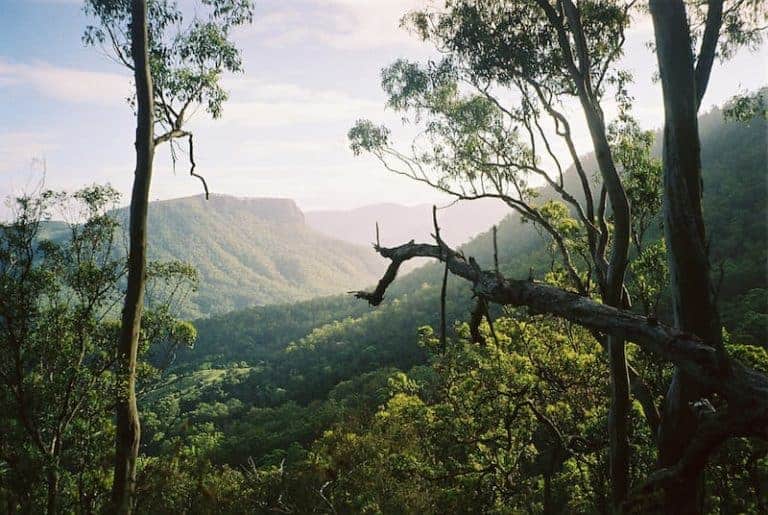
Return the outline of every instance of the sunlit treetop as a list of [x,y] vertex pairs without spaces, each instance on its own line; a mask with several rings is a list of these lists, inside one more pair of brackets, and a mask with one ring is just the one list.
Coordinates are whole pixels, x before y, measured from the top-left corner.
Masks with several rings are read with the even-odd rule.
[[[444,10],[415,12],[404,18],[404,24],[413,29],[423,40],[433,42],[439,50],[450,54],[480,83],[496,82],[506,85],[521,81],[543,87],[553,94],[577,94],[577,86],[572,79],[571,71],[575,71],[590,82],[595,91],[602,93],[606,83],[627,80],[623,73],[611,66],[621,55],[625,37],[624,33],[630,22],[630,11],[634,2],[610,0],[579,2],[578,9],[570,8],[571,2],[550,2],[543,0],[501,0],[482,2],[470,0],[449,0]],[[577,33],[570,29],[572,25],[581,27]],[[569,22],[569,18],[578,19],[578,24]]]

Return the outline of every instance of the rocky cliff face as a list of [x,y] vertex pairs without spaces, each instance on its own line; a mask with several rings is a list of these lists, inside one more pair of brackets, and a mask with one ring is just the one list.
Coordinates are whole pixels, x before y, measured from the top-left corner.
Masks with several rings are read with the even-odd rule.
[[152,202],[150,210],[155,211],[159,214],[168,210],[189,209],[215,213],[220,216],[227,217],[254,217],[268,222],[279,223],[291,223],[302,224],[306,221],[304,215],[292,199],[282,198],[242,198],[228,195],[216,194],[211,194],[207,201],[202,195]]

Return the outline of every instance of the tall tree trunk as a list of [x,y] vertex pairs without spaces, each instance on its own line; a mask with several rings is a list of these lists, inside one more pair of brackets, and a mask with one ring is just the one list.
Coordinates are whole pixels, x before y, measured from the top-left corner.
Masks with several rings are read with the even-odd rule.
[[154,152],[153,111],[153,91],[152,80],[149,66],[146,0],[131,0],[131,48],[134,65],[137,104],[136,149],[136,167],[130,207],[130,244],[128,262],[129,271],[119,344],[119,395],[117,403],[117,423],[116,450],[112,501],[116,512],[131,513],[140,433],[140,426],[135,391],[137,352],[144,298],[147,238],[147,213]]
[[[631,214],[627,197],[612,156],[602,111],[591,84],[589,72],[590,66],[585,34],[580,17],[580,10],[572,0],[558,2],[564,12],[566,21],[574,41],[577,61],[572,59],[573,46],[564,25],[562,16],[549,1],[539,0],[538,4],[556,30],[559,44],[570,63],[569,72],[575,84],[593,144],[595,155],[613,212],[614,219],[613,246],[606,275],[603,301],[610,306],[621,308],[631,229]],[[608,353],[611,388],[611,398],[608,428],[610,447],[609,457],[612,492],[611,498],[614,511],[620,511],[629,489],[629,463],[630,451],[628,437],[629,420],[628,415],[630,406],[628,366],[625,355],[625,340],[611,335],[608,339]]]
[[58,509],[59,479],[58,464],[50,469],[47,474],[47,506],[46,513],[49,515],[53,515],[57,513]]
[[[663,161],[664,171],[664,225],[668,254],[675,323],[680,330],[697,335],[723,355],[721,328],[712,290],[701,203],[702,191],[699,136],[697,119],[698,101],[689,28],[683,0],[650,0],[650,9],[654,25],[658,60],[664,98],[665,118]],[[676,464],[696,430],[697,421],[689,405],[706,394],[694,378],[677,369],[666,396],[658,438],[660,466]],[[699,475],[666,491],[667,511],[677,514],[700,513],[703,508],[703,479]]]

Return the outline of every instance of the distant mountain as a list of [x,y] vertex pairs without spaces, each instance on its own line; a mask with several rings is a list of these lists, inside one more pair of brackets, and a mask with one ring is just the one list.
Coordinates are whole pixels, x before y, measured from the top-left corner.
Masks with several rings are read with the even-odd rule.
[[[723,320],[735,341],[768,346],[768,279],[766,253],[768,246],[768,139],[768,121],[757,119],[747,124],[724,121],[720,109],[715,109],[699,117],[704,187],[704,210],[713,265],[716,275],[722,262],[723,274],[718,287]],[[398,348],[393,354],[400,360],[404,341],[416,348],[417,326],[437,323],[442,265],[433,262],[417,270],[400,276],[388,289],[383,303],[376,310],[348,296],[318,299],[289,306],[268,306],[224,315],[199,323],[200,337],[195,350],[184,357],[189,360],[258,361],[264,349],[273,350],[303,337],[324,340],[329,354],[337,351],[340,343],[384,349]],[[531,223],[522,223],[519,214],[511,214],[498,223],[498,244],[500,269],[508,277],[525,278],[532,266],[537,277],[545,274],[551,258],[547,248],[547,240]],[[470,306],[471,291],[468,282],[449,276],[448,301],[448,320],[465,320]],[[485,231],[460,247],[465,255],[472,256],[486,269],[493,265],[493,243],[490,231]],[[594,157],[589,155],[582,160],[590,171],[594,168]],[[414,236],[407,236],[398,241],[385,240],[382,233],[382,244],[400,244]],[[660,237],[660,223],[655,223],[650,237]],[[555,195],[547,189],[542,189],[540,199]],[[574,180],[575,173],[568,171],[566,182]],[[380,366],[391,366],[395,361],[381,361]],[[441,231],[447,231],[450,224],[441,222]],[[669,305],[662,315],[669,318]],[[345,373],[352,374],[351,367],[345,367]]]
[[[333,239],[316,231],[305,223],[304,215],[292,200],[269,198],[241,198],[212,194],[209,201],[200,196],[152,202],[149,211],[149,251],[151,259],[179,259],[189,262],[198,269],[200,276],[199,291],[192,296],[189,316],[199,316],[225,312],[254,305],[291,302],[318,296],[339,293],[373,283],[386,264],[369,249]],[[120,216],[126,218],[126,211],[121,209]]]
[[[349,295],[320,298],[289,305],[262,306],[196,321],[200,336],[194,349],[181,352],[174,371],[182,385],[199,385],[200,390],[178,403],[198,423],[210,423],[232,443],[227,461],[234,464],[245,457],[284,456],[295,443],[306,447],[336,421],[331,416],[346,405],[370,404],[372,410],[386,402],[391,366],[420,378],[423,371],[413,366],[427,363],[429,353],[417,344],[420,325],[438,326],[442,264],[432,263],[397,279],[388,290],[383,303],[375,309]],[[725,325],[733,342],[768,346],[768,261],[768,190],[766,162],[768,155],[768,120],[754,120],[748,124],[725,122],[717,109],[700,117],[705,215],[712,259],[718,277],[721,262],[723,275],[718,281],[718,296]],[[533,267],[535,276],[541,278],[551,262],[547,241],[531,223],[522,223],[516,213],[499,223],[498,238],[499,262],[503,275],[523,279]],[[469,283],[449,275],[445,315],[449,321],[468,320],[472,292]],[[483,267],[493,266],[493,241],[488,230],[461,247],[466,256],[474,256]],[[382,400],[363,401],[360,385],[378,371],[384,375]],[[671,317],[668,301],[658,313],[665,321]],[[653,238],[660,237],[659,223],[655,223]],[[592,156],[583,161],[592,170]],[[545,188],[540,199],[553,195]],[[214,405],[234,408],[211,409]],[[447,231],[448,222],[440,224]],[[229,373],[229,383],[222,379]],[[402,242],[383,240],[388,244]]]
[[[432,215],[432,206],[428,204],[409,206],[391,203],[384,203],[371,205],[349,210],[334,210],[310,211],[306,213],[306,223],[316,230],[332,237],[357,244],[369,244],[375,240],[375,225],[378,221],[380,229],[380,240],[383,245],[395,245],[414,239],[418,241],[428,241],[433,230]],[[500,201],[495,199],[482,199],[480,200],[460,202],[438,210],[438,219],[442,235],[451,245],[459,245],[468,241],[479,233],[487,230],[512,211]]]

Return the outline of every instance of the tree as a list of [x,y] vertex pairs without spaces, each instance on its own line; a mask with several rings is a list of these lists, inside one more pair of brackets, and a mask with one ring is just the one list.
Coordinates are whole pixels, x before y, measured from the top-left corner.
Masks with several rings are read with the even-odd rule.
[[[120,328],[116,310],[122,299],[127,267],[122,250],[118,246],[120,228],[112,212],[119,194],[109,187],[91,186],[70,194],[48,191],[16,199],[14,220],[0,226],[0,420],[3,438],[0,442],[0,497],[10,513],[20,509],[35,512],[94,511],[102,494],[100,485],[108,476],[108,471],[98,463],[108,462],[115,396],[118,353],[115,345]],[[172,305],[183,300],[193,286],[197,276],[188,266],[177,262],[151,264],[147,279],[151,288],[159,290],[147,312],[148,320],[140,336],[140,358],[162,349],[170,352],[195,340],[194,328],[172,316]],[[141,380],[146,384],[159,370],[147,364],[141,368]],[[70,222],[48,222],[51,216],[67,216]]]
[[[628,492],[628,442],[629,372],[624,354],[625,338],[672,361],[680,370],[667,396],[660,445],[665,484],[693,484],[716,439],[704,428],[701,443],[694,437],[695,416],[687,401],[697,402],[714,391],[727,398],[729,374],[740,375],[741,390],[727,402],[732,410],[745,401],[757,405],[756,412],[744,409],[724,422],[719,435],[745,433],[743,422],[766,410],[759,396],[765,387],[765,378],[731,365],[719,342],[720,325],[712,297],[701,213],[696,112],[705,91],[714,56],[760,40],[759,22],[766,10],[759,2],[731,2],[725,9],[721,1],[691,4],[691,16],[700,20],[701,46],[695,72],[690,54],[691,39],[682,2],[651,2],[669,127],[665,134],[664,187],[665,226],[677,316],[675,329],[631,315],[625,280],[631,238],[639,249],[647,205],[629,205],[628,194],[637,194],[633,179],[654,168],[643,156],[644,139],[629,126],[611,135],[601,103],[611,97],[619,107],[619,121],[630,119],[631,103],[624,88],[631,77],[617,66],[634,2],[557,0],[499,1],[448,0],[443,11],[414,13],[406,19],[422,38],[434,42],[444,59],[422,66],[400,60],[384,71],[382,84],[389,97],[389,106],[404,113],[405,122],[423,123],[421,135],[406,154],[393,147],[388,129],[363,120],[349,131],[353,152],[372,152],[388,169],[428,184],[460,199],[498,198],[546,231],[560,253],[560,267],[574,294],[530,281],[515,281],[484,270],[437,238],[437,245],[411,244],[376,250],[393,262],[375,290],[356,295],[378,305],[403,260],[425,255],[445,262],[451,272],[472,282],[475,293],[483,301],[526,306],[538,312],[562,316],[590,328],[606,344],[611,375],[610,460],[613,505],[618,511]],[[577,153],[572,134],[579,121],[567,115],[569,105],[580,105],[600,175],[599,195],[595,198],[583,159]],[[569,209],[554,212],[550,203],[535,204],[536,194],[527,184],[531,176],[544,181]],[[554,148],[555,141],[567,149],[578,177],[575,191],[564,176],[564,169]],[[662,331],[676,342],[697,343],[689,351],[642,336],[644,324]],[[635,393],[651,424],[656,408],[646,397],[641,379],[632,372]],[[687,505],[669,488],[669,510],[695,511]],[[694,266],[690,281],[681,280],[680,267]],[[718,35],[726,18],[729,36],[718,45]],[[632,153],[621,147],[626,136],[633,136]],[[680,381],[685,369],[697,376],[695,381]],[[587,300],[594,288],[604,304]],[[678,443],[674,455],[664,450],[671,440]],[[652,194],[653,173],[644,182]],[[765,437],[765,420],[755,432]],[[659,12],[676,15],[674,23]],[[678,428],[680,416],[689,421]],[[598,324],[599,313],[608,316]]]
[[313,447],[313,461],[329,478],[324,492],[338,511],[365,511],[436,513],[598,513],[607,511],[608,503],[604,423],[607,414],[602,399],[607,372],[600,361],[601,347],[586,330],[564,321],[541,316],[527,317],[515,310],[479,328],[479,341],[466,323],[457,327],[456,337],[444,348],[430,327],[421,328],[420,343],[434,352],[431,364],[392,374],[389,381],[390,399],[367,425],[359,427],[351,420],[343,420],[317,440]]
[[87,27],[84,37],[85,43],[107,45],[116,60],[134,72],[136,118],[136,165],[130,212],[130,226],[129,269],[120,338],[120,363],[124,387],[118,396],[115,470],[112,497],[115,508],[121,512],[131,512],[131,507],[140,437],[140,425],[135,392],[136,358],[144,298],[147,243],[147,214],[155,146],[168,141],[175,161],[175,139],[187,138],[191,175],[200,179],[208,197],[208,189],[205,180],[195,173],[195,166],[192,133],[185,129],[191,107],[202,104],[213,118],[218,118],[227,95],[218,83],[223,71],[238,72],[242,66],[239,50],[228,40],[232,29],[252,19],[252,3],[248,0],[203,0],[208,10],[206,18],[196,13],[185,27],[183,13],[175,3],[169,0],[87,0],[86,11],[98,19],[99,25]]
[[[387,145],[386,132],[363,121],[350,132],[354,151],[369,150],[385,161],[393,159],[406,169],[403,173],[463,199],[498,197],[526,218],[542,227],[552,238],[561,254],[562,267],[576,290],[589,296],[593,279],[603,300],[611,306],[628,306],[624,285],[631,230],[630,208],[613,153],[600,101],[611,93],[626,112],[628,100],[624,88],[628,75],[610,67],[620,55],[624,31],[629,22],[629,8],[612,3],[586,12],[585,17],[570,1],[555,7],[543,2],[448,2],[448,14],[416,13],[410,19],[422,38],[432,40],[450,56],[424,69],[401,60],[384,72],[383,84],[390,96],[390,107],[432,117],[425,134],[436,143],[433,149],[408,157]],[[629,459],[626,422],[629,406],[629,379],[623,342],[608,335],[605,341],[611,367],[612,401],[610,432],[613,449],[611,467],[617,504],[627,492]],[[587,170],[577,154],[571,125],[561,104],[566,97],[576,98],[582,107],[596,155],[603,186],[599,200],[595,201]],[[544,180],[576,215],[576,226],[563,227],[547,207],[534,205],[535,193],[526,184],[531,174]],[[552,149],[555,138],[566,145],[580,177],[576,192],[565,182],[564,167]],[[498,91],[510,87],[521,100],[520,108],[505,108]],[[613,231],[606,219],[606,201],[611,200]],[[424,167],[436,168],[441,175],[433,180]],[[463,96],[460,86],[471,87],[472,96]],[[547,123],[554,124],[555,136],[545,130]],[[548,163],[556,170],[552,175],[546,168]],[[596,35],[588,43],[585,33]],[[581,264],[587,267],[586,274],[579,270]],[[577,40],[573,50],[569,38]]]
[[[709,1],[699,53],[695,62],[691,49],[693,44],[685,6],[682,1],[662,2],[651,0],[649,5],[653,20],[657,54],[665,107],[664,144],[664,222],[676,327],[698,336],[715,349],[721,367],[729,367],[722,340],[722,329],[711,278],[703,216],[701,206],[702,186],[697,113],[707,88],[723,22],[730,15],[740,16],[738,5],[733,5],[725,12],[723,0]],[[659,434],[660,465],[672,466],[682,458],[684,447],[696,433],[698,421],[688,406],[710,392],[702,389],[697,379],[678,370],[672,380],[665,401],[663,422]],[[695,495],[690,495],[691,483],[686,481],[682,488],[668,488],[668,504],[680,513],[701,511],[701,479],[690,478],[699,483]],[[727,39],[722,50],[727,51],[732,40]],[[761,6],[756,2],[753,7],[759,14]],[[734,31],[737,38],[742,29]]]

